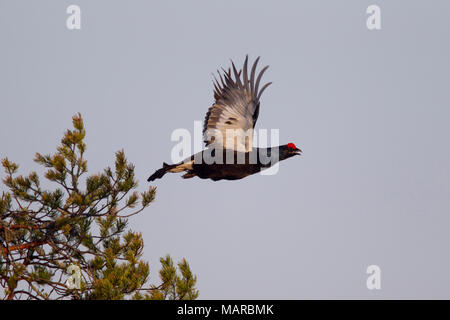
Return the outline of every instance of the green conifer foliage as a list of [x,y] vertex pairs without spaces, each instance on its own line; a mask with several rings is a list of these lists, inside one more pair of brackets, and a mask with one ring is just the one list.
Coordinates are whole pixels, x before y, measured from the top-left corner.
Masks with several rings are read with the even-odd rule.
[[81,114],[73,116],[73,130],[67,130],[53,155],[36,154],[34,161],[46,168],[45,177],[57,187],[52,190],[45,189],[38,174],[34,172],[26,176],[18,175],[19,166],[6,158],[1,161],[6,174],[3,182],[8,191],[1,194],[0,199],[0,293],[3,299],[196,299],[199,293],[195,287],[197,278],[192,273],[185,258],[175,267],[169,255],[161,259],[160,286],[148,284],[149,266],[142,258],[144,246],[142,235],[127,228],[128,218],[140,213],[150,205],[155,198],[156,188],[152,187],[142,193],[136,192],[137,184],[133,166],[126,158],[123,150],[116,152],[114,167],[109,167],[96,174],[87,175],[87,162],[84,156],[86,148],[84,140],[86,134]]

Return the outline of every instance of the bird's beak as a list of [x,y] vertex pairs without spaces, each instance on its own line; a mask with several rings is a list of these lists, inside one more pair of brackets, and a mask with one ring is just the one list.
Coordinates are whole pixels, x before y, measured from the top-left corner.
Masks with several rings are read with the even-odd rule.
[[301,155],[302,154],[302,150],[297,148],[294,150],[294,155]]

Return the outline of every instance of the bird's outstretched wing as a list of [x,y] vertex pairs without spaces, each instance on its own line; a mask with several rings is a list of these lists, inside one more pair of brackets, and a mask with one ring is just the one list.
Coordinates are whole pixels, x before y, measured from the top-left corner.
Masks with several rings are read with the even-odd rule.
[[258,117],[260,104],[259,100],[263,91],[272,83],[270,82],[259,88],[260,81],[262,76],[269,66],[266,66],[261,70],[255,79],[256,73],[256,69],[259,57],[255,61],[250,72],[250,77],[247,69],[248,63],[248,56],[246,56],[242,70],[238,71],[232,61],[232,71],[230,67],[227,71],[222,68],[222,73],[218,71],[220,82],[215,77],[214,82],[214,93],[215,103],[209,108],[205,118],[203,130],[204,141],[208,147],[211,143],[216,147],[246,152],[252,150],[253,138],[253,129],[256,123]]

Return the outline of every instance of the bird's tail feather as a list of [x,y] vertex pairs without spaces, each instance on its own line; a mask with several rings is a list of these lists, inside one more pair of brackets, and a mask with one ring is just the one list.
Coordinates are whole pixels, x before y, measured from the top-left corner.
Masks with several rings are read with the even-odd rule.
[[177,165],[170,165],[164,162],[163,163],[163,167],[159,169],[152,174],[147,180],[149,182],[158,179],[162,178],[168,171],[169,170],[175,167]]

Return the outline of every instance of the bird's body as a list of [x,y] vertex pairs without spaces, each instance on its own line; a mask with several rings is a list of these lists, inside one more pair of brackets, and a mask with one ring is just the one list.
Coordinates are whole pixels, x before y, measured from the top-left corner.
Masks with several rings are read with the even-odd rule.
[[205,179],[209,178],[215,181],[224,179],[225,180],[234,180],[241,179],[260,171],[264,166],[260,161],[251,161],[253,157],[257,157],[257,150],[250,152],[238,152],[236,151],[230,152],[229,160],[227,164],[227,150],[223,149],[222,154],[223,161],[217,161],[211,164],[203,163],[197,164],[193,161],[193,166],[192,173],[193,173],[200,178]]
[[267,83],[259,91],[259,84],[262,76],[268,66],[262,68],[255,81],[256,69],[259,58],[257,58],[251,69],[250,78],[247,69],[248,57],[246,57],[243,69],[238,72],[232,62],[234,79],[232,79],[231,69],[224,70],[222,75],[219,71],[220,82],[216,79],[214,85],[214,96],[216,101],[206,114],[203,132],[207,148],[200,152],[179,163],[170,165],[163,162],[163,167],[149,177],[147,181],[152,181],[163,177],[165,173],[169,172],[173,173],[184,172],[183,178],[191,178],[196,176],[202,179],[223,180],[238,180],[270,167],[279,161],[301,154],[301,150],[291,143],[277,147],[263,148],[253,148],[253,130],[259,114],[259,99],[262,93],[271,83]]
[[[171,165],[163,164],[163,171],[173,173],[186,171],[182,178],[191,178],[196,176],[202,179],[211,179],[215,181],[220,180],[235,180],[240,179],[258,172],[273,165],[276,161],[275,157],[271,157],[271,150],[266,148],[255,148],[249,152],[241,152],[224,149],[221,150],[222,154],[220,155],[212,150],[208,149],[204,150],[177,164]],[[207,161],[212,153],[214,157],[214,161]]]

